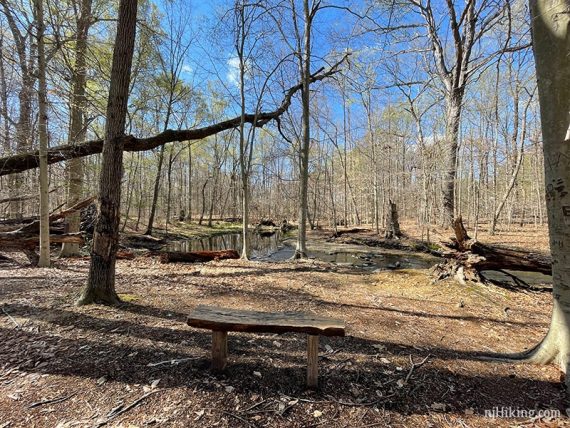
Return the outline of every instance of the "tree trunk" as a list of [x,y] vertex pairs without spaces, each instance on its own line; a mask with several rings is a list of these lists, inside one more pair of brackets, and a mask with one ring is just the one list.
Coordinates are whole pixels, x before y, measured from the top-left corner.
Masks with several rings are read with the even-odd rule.
[[166,224],[166,229],[168,234],[168,226],[170,222],[171,212],[171,207],[172,185],[172,169],[175,158],[173,160],[173,146],[171,145],[169,149],[169,156],[167,174],[167,189]]
[[[31,25],[23,28],[24,34],[20,33],[19,24],[19,17],[14,17],[12,9],[6,0],[1,0],[2,7],[15,44],[20,75],[21,75],[21,87],[18,93],[18,120],[15,125],[16,131],[15,135],[16,143],[16,151],[20,153],[30,149],[32,145],[32,102],[35,76],[32,73],[33,63],[32,46],[28,49],[26,45],[27,33],[32,31]],[[8,207],[9,217],[18,219],[23,217],[23,206],[22,201],[13,200]],[[21,193],[22,181],[22,176],[16,176],[12,178],[10,185],[10,194],[13,198]]]
[[97,302],[111,304],[120,302],[115,290],[115,266],[119,235],[120,206],[122,167],[124,137],[130,78],[136,32],[137,0],[121,0],[113,55],[108,104],[107,102],[105,137],[103,146],[99,190],[100,205],[94,235],[89,275],[87,283],[78,302],[81,305]]
[[[532,101],[532,95],[529,99],[524,111],[522,119],[522,124],[520,148],[517,151],[517,158],[508,184],[504,194],[497,208],[496,212],[492,215],[491,224],[489,230],[489,235],[494,235],[498,220],[507,201],[512,191],[516,184],[517,180],[524,158],[524,153],[526,133],[526,121],[527,113]],[[518,95],[517,95],[515,107],[518,111]],[[518,139],[518,131],[513,137],[515,140]],[[515,143],[515,149],[516,147],[516,141]],[[518,122],[517,118],[516,122]]]
[[[530,0],[533,34],[533,47],[536,64],[542,127],[545,168],[546,200],[552,261],[553,285],[553,310],[549,331],[541,343],[525,356],[531,361],[541,363],[556,362],[566,375],[570,361],[570,160],[570,0]],[[570,378],[566,376],[567,392],[570,385]]]
[[[84,124],[84,111],[86,107],[86,99],[85,95],[87,70],[86,63],[87,41],[88,32],[91,24],[91,16],[92,0],[81,0],[80,7],[80,14],[77,20],[77,31],[75,51],[75,65],[72,76],[72,94],[70,102],[70,120],[68,140],[70,144],[77,144],[85,141],[86,131]],[[66,166],[67,171],[68,189],[67,204],[71,206],[75,204],[81,199],[83,190],[83,161],[79,158],[69,160]],[[80,226],[80,218],[79,213],[74,213],[67,221],[68,232],[73,233],[79,232]],[[64,257],[79,255],[79,246],[75,244],[64,243],[60,255]]]
[[[3,120],[3,126],[2,145],[4,153],[8,154],[12,152],[10,141],[10,124],[8,96],[8,88],[5,64],[5,60],[2,56],[0,59],[0,92],[1,112]],[[4,34],[0,34],[0,48],[3,52],[5,48],[4,41]]]
[[310,79],[311,31],[311,16],[308,0],[303,0],[305,26],[302,58],[300,62],[300,68],[302,80],[302,137],[301,146],[299,154],[300,178],[300,201],[298,223],[298,237],[294,257],[296,259],[307,257],[306,239],[308,211],[308,187],[310,140]]
[[165,145],[162,145],[160,149],[157,169],[157,173],[155,179],[153,190],[153,197],[149,217],[147,227],[145,233],[147,235],[152,235],[157,204],[159,192],[161,176],[164,159]]
[[208,182],[210,177],[207,177],[203,185],[201,190],[202,206],[200,215],[198,223],[198,225],[202,225],[205,213],[206,207],[206,198],[205,193]]
[[446,132],[445,136],[446,150],[446,158],[443,193],[444,221],[444,225],[448,227],[452,226],[455,216],[455,192],[456,170],[459,134],[459,129],[461,117],[461,107],[463,95],[458,90],[448,95],[446,110]]
[[46,64],[44,34],[45,30],[43,7],[43,0],[34,0],[34,12],[36,23],[36,32],[38,60],[38,68],[39,84],[38,97],[39,117],[38,121],[39,135],[40,171],[40,183],[39,187],[40,205],[40,229],[39,233],[40,249],[40,253],[38,263],[39,267],[50,267],[49,194],[49,186],[47,157],[48,139],[47,116],[47,95],[46,72]]
[[399,224],[397,207],[395,203],[391,200],[388,201],[389,207],[388,205],[386,224],[386,228],[385,239],[398,239],[402,236]]
[[189,141],[188,146],[188,196],[187,194],[188,200],[188,211],[186,220],[191,223],[192,219],[192,211],[193,207],[192,202],[192,145]]

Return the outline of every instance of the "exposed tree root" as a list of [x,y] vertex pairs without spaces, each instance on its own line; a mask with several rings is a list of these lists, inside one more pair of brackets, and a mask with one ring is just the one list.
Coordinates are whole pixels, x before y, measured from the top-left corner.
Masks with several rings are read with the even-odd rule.
[[549,331],[542,341],[529,350],[517,353],[492,353],[479,355],[479,359],[486,361],[502,362],[507,363],[528,363],[540,365],[544,365],[554,363],[559,367],[563,375],[561,378],[564,382],[566,387],[567,393],[570,394],[570,378],[567,374],[570,363],[570,338],[565,336],[567,329],[560,324],[565,322],[565,317],[555,299],[552,319]]
[[[551,291],[550,289],[533,287],[505,269],[518,271],[539,272],[547,275],[552,273],[551,260],[546,257],[523,251],[484,245],[470,238],[463,224],[461,217],[457,217],[454,223],[455,238],[448,245],[448,250],[443,255],[444,261],[435,266],[431,271],[435,282],[448,278],[453,278],[462,285],[472,284],[481,285],[493,284],[515,290],[542,291]],[[514,286],[507,282],[487,279],[482,272],[487,270],[498,271],[510,277],[514,281]]]

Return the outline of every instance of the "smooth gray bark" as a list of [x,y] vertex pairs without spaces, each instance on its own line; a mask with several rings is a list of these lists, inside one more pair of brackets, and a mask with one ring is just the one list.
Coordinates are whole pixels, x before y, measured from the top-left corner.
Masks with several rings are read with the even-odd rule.
[[[532,362],[541,363],[556,362],[564,373],[567,373],[570,360],[570,30],[570,0],[530,0],[533,36],[533,47],[536,65],[541,117],[545,170],[546,200],[552,261],[553,287],[553,311],[549,330],[542,342],[529,352],[519,355]],[[566,386],[570,388],[570,379],[566,375]]]

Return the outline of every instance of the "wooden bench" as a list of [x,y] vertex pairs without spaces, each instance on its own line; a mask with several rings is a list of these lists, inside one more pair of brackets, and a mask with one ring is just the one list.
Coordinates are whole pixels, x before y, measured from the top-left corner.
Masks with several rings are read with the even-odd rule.
[[239,310],[199,305],[188,317],[187,322],[188,326],[212,330],[212,370],[222,370],[226,367],[228,354],[227,345],[227,331],[259,333],[279,333],[294,332],[307,334],[307,387],[316,388],[318,384],[318,357],[319,335],[330,336],[345,336],[345,323],[341,320],[316,316],[311,314],[304,313],[288,312],[277,313]]

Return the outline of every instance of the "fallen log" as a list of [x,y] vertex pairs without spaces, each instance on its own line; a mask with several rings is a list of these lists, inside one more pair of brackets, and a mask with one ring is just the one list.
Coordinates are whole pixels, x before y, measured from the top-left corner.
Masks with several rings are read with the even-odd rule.
[[119,260],[132,260],[136,258],[135,253],[127,249],[121,249],[117,251],[116,255],[116,259]]
[[[39,245],[39,236],[20,230],[0,233],[0,251],[12,252],[17,251],[22,252],[26,255],[33,266],[36,266],[39,260],[39,257],[36,250]],[[84,244],[84,239],[81,233],[70,233],[68,234],[58,234],[50,235],[50,243],[72,243],[82,245]]]
[[[39,236],[23,236],[15,234],[13,235],[8,235],[13,232],[7,232],[5,233],[0,233],[0,249],[4,250],[13,248],[16,249],[27,247],[34,248],[39,246]],[[67,234],[60,234],[50,235],[50,243],[70,243],[83,245],[84,239],[81,233],[69,233]]]
[[[4,232],[0,232],[0,250],[5,251],[19,251],[24,252],[33,266],[37,265],[39,258],[36,250],[39,245],[39,230],[40,224],[38,219],[15,230]],[[58,243],[56,244],[66,243],[84,245],[84,238],[82,233],[65,233],[65,225],[58,221],[72,214],[73,213],[86,207],[93,203],[95,197],[90,197],[80,202],[69,208],[53,214],[49,215],[50,225],[50,244]]]
[[276,223],[271,219],[268,219],[262,218],[259,222],[257,226],[258,228],[261,227],[273,227],[273,228],[277,227]]
[[153,251],[158,251],[166,244],[166,240],[148,235],[130,235],[128,236],[124,236],[120,241],[127,247],[137,249],[147,249]]
[[220,251],[206,251],[184,252],[160,252],[160,259],[161,263],[172,263],[183,262],[190,263],[207,262],[215,260],[234,259],[239,259],[239,253],[235,250],[224,250]]
[[552,262],[550,258],[539,254],[524,251],[498,247],[493,247],[477,242],[473,242],[469,248],[470,252],[482,258],[475,264],[479,270],[512,270],[532,272],[539,272],[548,275],[552,275]]
[[[34,231],[39,232],[39,216],[33,216],[31,217],[25,217],[17,219],[4,219],[0,220],[0,225],[15,227],[19,226],[29,231]],[[49,217],[51,223],[66,217],[77,211],[79,211],[90,206],[95,200],[97,196],[92,196],[79,202],[71,207],[65,209],[57,212],[52,212]]]
[[331,238],[337,238],[347,234],[353,234],[358,233],[367,232],[367,229],[361,228],[350,228],[352,229],[338,230],[331,235]]
[[[438,264],[431,269],[435,281],[442,280],[448,278],[453,278],[462,284],[472,283],[485,284],[489,282],[481,272],[486,271],[502,271],[506,270],[513,271],[538,272],[547,275],[552,275],[552,263],[551,258],[540,254],[514,249],[487,245],[470,238],[462,222],[462,218],[458,217],[454,223],[455,236],[447,246],[449,250],[443,253],[444,261]],[[528,289],[532,287],[520,280],[514,282],[518,285],[525,285]]]

